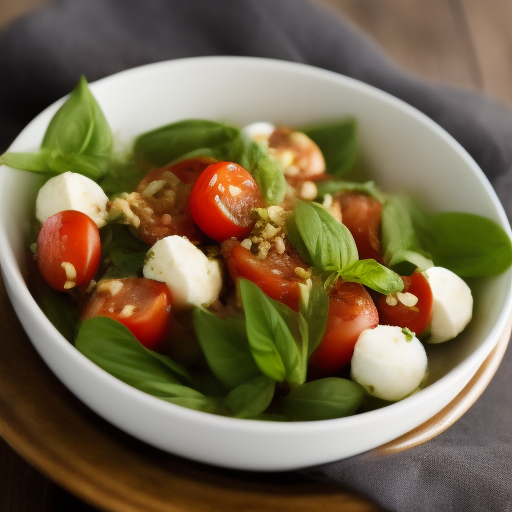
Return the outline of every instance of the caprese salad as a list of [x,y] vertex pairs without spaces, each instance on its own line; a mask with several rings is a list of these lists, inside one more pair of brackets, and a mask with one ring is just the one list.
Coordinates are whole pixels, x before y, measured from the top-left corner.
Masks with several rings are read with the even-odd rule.
[[473,297],[465,278],[495,276],[508,268],[512,260],[511,242],[505,231],[491,220],[467,213],[426,214],[411,198],[384,194],[373,182],[359,183],[342,179],[345,172],[353,167],[357,154],[357,122],[349,118],[297,129],[260,122],[241,128],[209,120],[182,120],[143,134],[135,140],[129,159],[116,156],[111,129],[83,78],[51,121],[38,153],[4,153],[1,163],[48,176],[37,196],[33,229],[28,243],[34,271],[29,278],[34,295],[49,318],[76,348],[106,371],[142,391],[172,403],[211,413],[251,419],[293,421],[331,419],[356,413],[370,396],[385,402],[399,401],[420,389],[429,374],[425,343],[442,343],[457,337],[472,319]]

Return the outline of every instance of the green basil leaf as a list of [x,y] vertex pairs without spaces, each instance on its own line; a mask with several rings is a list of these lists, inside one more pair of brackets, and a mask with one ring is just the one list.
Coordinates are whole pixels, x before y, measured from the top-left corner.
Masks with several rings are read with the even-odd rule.
[[[211,413],[219,413],[220,400],[214,397],[205,396],[189,387],[181,385],[173,385],[171,384],[166,386],[162,391],[165,395],[153,395],[170,403],[191,409]],[[174,392],[174,396],[170,394]]]
[[227,159],[236,162],[250,172],[258,185],[261,194],[263,199],[267,205],[275,205],[279,204],[283,201],[286,190],[286,182],[281,164],[273,159],[270,155],[266,147],[248,138],[241,133],[234,141],[229,149]]
[[53,176],[69,171],[79,173],[92,179],[97,180],[107,172],[108,166],[108,159],[101,157],[97,157],[71,153],[65,154],[57,149],[44,149],[37,153],[6,153],[0,157],[0,164],[5,164],[17,169]]
[[247,336],[245,320],[238,318],[221,319],[210,313],[196,307],[193,311],[193,322],[196,335],[209,367],[214,375],[225,388],[232,389],[262,374],[256,365],[251,353]]
[[239,418],[255,418],[261,414],[269,407],[275,392],[275,381],[265,375],[261,375],[234,388],[224,399],[224,406],[228,408],[232,416]]
[[384,203],[385,199],[384,195],[376,185],[374,181],[370,181],[362,183],[351,182],[338,180],[329,180],[325,181],[320,181],[316,183],[317,191],[318,195],[317,196],[320,201],[328,194],[333,195],[343,192],[356,192],[365,194],[375,199],[381,203]]
[[432,254],[435,264],[449,269],[462,277],[484,277],[497,275],[508,269],[512,262],[512,245],[509,235],[495,222],[487,218],[472,214],[464,213],[441,213],[431,217],[429,223],[431,235],[429,249]]
[[411,198],[398,196],[392,196],[384,203],[382,214],[382,247],[385,263],[402,275],[410,275],[416,267],[420,270],[425,270],[433,265],[430,255],[424,251],[420,242],[420,236],[427,231],[428,218]]
[[324,271],[333,270],[340,270],[358,259],[358,254],[355,242],[350,232],[346,226],[340,223],[328,212],[318,204],[299,201],[297,204],[288,226],[290,241],[305,261]]
[[322,339],[325,331],[327,320],[329,305],[329,298],[321,279],[314,278],[310,289],[305,285],[301,285],[302,296],[300,306],[300,313],[305,321],[307,344],[307,359],[316,350]]
[[303,364],[300,351],[292,331],[294,321],[297,325],[296,313],[286,306],[270,298],[262,292],[257,285],[245,279],[240,279],[239,285],[246,318],[247,335],[251,352],[257,365],[261,372],[276,381],[282,382],[286,380],[290,383],[301,383],[305,377],[306,369]]
[[350,380],[331,377],[310,382],[292,390],[283,400],[283,414],[292,421],[311,421],[338,418],[353,414],[362,403],[366,395],[362,386]]
[[54,174],[61,174],[69,171],[81,174],[95,181],[102,177],[108,170],[109,159],[104,157],[100,157],[69,153],[70,154],[65,154],[57,150],[49,152],[48,165],[52,170]]
[[52,175],[57,174],[50,167],[48,163],[50,155],[50,151],[42,151],[37,153],[20,153],[12,152],[4,153],[0,158],[0,165],[6,165],[18,169],[38,173]]
[[355,119],[351,118],[347,118],[319,125],[305,127],[297,129],[308,136],[318,145],[324,156],[327,172],[337,177],[340,177],[352,168],[356,160],[357,154],[357,124]]
[[124,192],[135,190],[138,184],[148,171],[147,169],[143,169],[130,160],[124,160],[117,158],[112,158],[108,163],[108,169],[98,181],[99,184],[108,196],[110,196]]
[[73,342],[76,336],[77,324],[79,319],[76,304],[69,295],[60,293],[53,290],[47,290],[38,300],[38,304],[53,325],[68,341]]
[[359,260],[344,268],[339,274],[345,281],[353,282],[362,284],[382,294],[390,295],[402,291],[404,285],[400,276],[391,270],[372,259]]
[[148,245],[143,242],[132,234],[128,226],[115,224],[109,224],[100,231],[101,237],[102,261],[109,267],[104,278],[119,278],[140,276],[148,249]]
[[125,326],[110,318],[98,316],[85,321],[80,326],[75,343],[76,348],[93,362],[118,379],[138,389],[163,399],[176,397],[176,389],[172,385],[190,382],[190,377],[187,371],[178,364],[167,357],[147,349],[142,345],[138,341]]
[[89,89],[86,79],[82,76],[77,85],[68,98],[53,117],[45,133],[41,148],[60,150],[64,154],[77,154],[97,157],[102,156],[109,156],[112,151],[113,143],[113,137],[108,123],[100,107]]
[[208,120],[190,119],[170,124],[140,135],[134,142],[133,151],[135,158],[151,166],[163,166],[179,158],[183,155],[204,148],[215,148],[232,141],[238,136],[239,130],[228,125]]

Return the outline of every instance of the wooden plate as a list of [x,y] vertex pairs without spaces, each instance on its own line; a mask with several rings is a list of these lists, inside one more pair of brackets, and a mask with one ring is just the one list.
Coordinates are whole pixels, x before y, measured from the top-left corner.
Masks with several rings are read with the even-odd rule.
[[[0,282],[0,428],[0,435],[26,460],[57,483],[90,504],[114,512],[162,512],[166,511],[199,512],[217,510],[225,512],[244,510],[309,512],[342,509],[351,512],[372,512],[380,510],[365,499],[345,489],[308,480],[295,473],[264,474],[225,470],[192,462],[155,449],[125,434],[95,414],[66,389],[42,361],[25,334],[14,313],[2,282]],[[457,398],[430,421],[398,439],[376,450],[382,455],[407,449],[424,442],[445,430],[469,408],[483,391],[496,371],[507,346],[510,332],[510,325],[497,345],[474,377]]]

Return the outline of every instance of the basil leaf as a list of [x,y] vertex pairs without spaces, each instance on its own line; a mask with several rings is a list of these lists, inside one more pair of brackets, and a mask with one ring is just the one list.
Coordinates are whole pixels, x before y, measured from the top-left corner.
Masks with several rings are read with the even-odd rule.
[[325,331],[327,320],[329,305],[329,298],[324,286],[320,279],[313,279],[311,288],[309,290],[306,285],[301,285],[302,294],[300,308],[300,313],[304,319],[306,328],[307,346],[307,359],[316,350],[322,339]]
[[362,386],[350,380],[331,377],[310,382],[292,390],[283,400],[283,414],[292,421],[311,421],[338,418],[353,414],[362,403],[366,395]]
[[462,277],[484,277],[497,275],[508,269],[512,262],[512,244],[508,234],[495,222],[487,218],[472,214],[464,213],[442,213],[430,217],[429,225],[431,234],[429,248],[432,254],[435,264],[449,269]]
[[199,308],[193,308],[193,322],[196,335],[209,367],[214,375],[225,388],[232,389],[261,375],[249,349],[245,320],[238,318],[221,319],[210,313]]
[[288,227],[289,231],[288,235],[291,242],[304,260],[323,271],[334,270],[340,270],[358,259],[357,247],[353,238],[347,227],[339,222],[328,212],[318,204],[299,201],[297,204]]
[[48,166],[49,155],[50,151],[42,151],[37,153],[24,153],[8,152],[0,156],[0,165],[6,165],[18,169],[38,173],[52,175],[56,173]]
[[227,159],[236,162],[250,172],[257,184],[263,199],[267,205],[275,205],[279,204],[283,201],[286,190],[286,182],[281,164],[273,159],[265,146],[251,140],[241,132],[228,149]]
[[41,148],[58,149],[64,154],[76,154],[92,156],[109,156],[113,146],[113,136],[107,121],[100,107],[89,89],[86,79],[82,76],[77,85],[68,98],[53,117],[45,133]]
[[100,231],[101,237],[102,261],[109,266],[107,273],[104,277],[109,278],[135,277],[140,275],[149,246],[133,235],[127,226],[115,224],[109,224]]
[[375,199],[381,203],[384,203],[385,199],[384,195],[376,185],[374,181],[370,181],[363,183],[359,183],[336,180],[329,180],[325,181],[320,181],[316,183],[317,191],[317,196],[320,200],[324,198],[324,196],[328,194],[333,195],[343,192],[357,192],[365,194]]
[[202,148],[215,148],[234,140],[239,133],[238,129],[225,124],[207,120],[195,119],[189,119],[170,124],[140,135],[134,142],[133,151],[135,157],[147,165],[161,167],[179,158],[183,155]]
[[397,196],[391,196],[384,205],[382,212],[382,247],[385,263],[402,275],[410,275],[416,267],[420,270],[425,270],[433,265],[430,255],[424,251],[420,243],[420,233],[426,233],[428,218],[411,198]]
[[355,119],[351,118],[346,118],[341,120],[314,126],[310,126],[297,129],[307,135],[318,145],[324,156],[327,172],[337,177],[340,177],[352,168],[356,160],[357,154],[357,124]]
[[0,157],[0,164],[5,164],[17,169],[53,176],[69,171],[79,173],[96,181],[106,173],[108,169],[108,159],[71,153],[67,155],[56,149],[54,150],[42,150],[38,153],[6,153]]
[[97,181],[108,196],[110,196],[124,192],[135,190],[138,184],[148,171],[147,169],[143,169],[138,166],[131,160],[123,160],[116,158],[112,158],[109,162],[108,171]]
[[265,375],[261,375],[236,387],[228,394],[224,400],[224,404],[228,409],[232,416],[239,418],[254,418],[260,415],[269,407],[275,392],[275,381]]
[[295,312],[286,306],[270,298],[262,292],[257,285],[245,279],[240,279],[239,283],[242,300],[246,317],[246,326],[250,350],[259,369],[266,375],[276,381],[280,382],[286,380],[290,383],[302,383],[305,378],[306,370],[298,347],[291,329],[293,322],[297,323]]
[[60,293],[50,289],[45,292],[38,301],[38,303],[44,313],[57,330],[69,341],[72,343],[76,335],[77,325],[79,319],[75,302],[69,295]]
[[206,396],[186,386],[169,384],[162,390],[166,395],[153,395],[170,403],[191,409],[197,410],[210,413],[218,413],[220,404],[218,398]]
[[98,316],[85,321],[80,326],[75,343],[76,348],[93,362],[112,375],[126,383],[142,391],[164,399],[176,396],[175,388],[168,385],[191,381],[190,377],[185,369],[167,357],[147,349],[142,345],[138,341],[125,326],[110,318]]
[[389,295],[402,291],[404,285],[400,276],[391,270],[372,259],[359,260],[341,270],[338,274],[346,281],[360,283],[382,294]]

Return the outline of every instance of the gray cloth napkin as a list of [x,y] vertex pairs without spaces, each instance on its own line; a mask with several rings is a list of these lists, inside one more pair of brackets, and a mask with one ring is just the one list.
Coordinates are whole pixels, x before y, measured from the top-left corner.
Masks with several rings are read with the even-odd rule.
[[[362,34],[333,14],[305,0],[87,0],[61,0],[18,21],[0,35],[0,150],[4,150],[26,123],[49,104],[70,91],[83,73],[90,82],[124,69],[152,62],[183,57],[210,55],[241,55],[265,57],[300,62],[331,70],[367,82],[410,103],[439,123],[465,147],[490,178],[510,217],[512,207],[512,112],[482,95],[421,80],[401,70]],[[437,511],[512,511],[512,355],[510,349],[493,381],[471,410],[446,432],[421,446],[396,455],[379,458],[366,454],[303,471],[308,476],[353,488],[387,510],[408,512]]]

